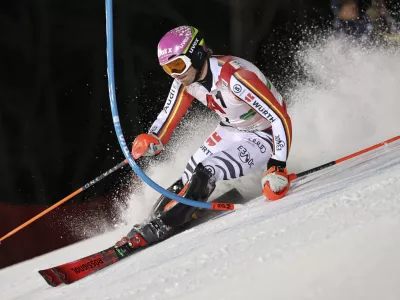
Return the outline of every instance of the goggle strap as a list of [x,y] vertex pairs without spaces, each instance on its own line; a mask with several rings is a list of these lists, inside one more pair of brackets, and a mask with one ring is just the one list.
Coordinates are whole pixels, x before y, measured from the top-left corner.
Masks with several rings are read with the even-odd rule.
[[199,41],[196,47],[198,46],[202,46],[204,44],[204,40],[202,36],[198,31],[196,35],[194,37],[191,42],[186,49],[185,53],[183,53],[191,59],[194,53],[194,50],[191,54],[189,51],[189,50],[192,46],[195,40],[198,39]]

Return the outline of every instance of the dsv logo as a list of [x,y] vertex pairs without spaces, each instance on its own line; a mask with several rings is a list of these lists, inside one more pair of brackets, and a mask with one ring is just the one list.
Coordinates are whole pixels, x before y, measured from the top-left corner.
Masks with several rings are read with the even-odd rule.
[[239,151],[239,158],[243,163],[247,163],[249,165],[250,169],[253,164],[254,166],[254,162],[253,160],[250,156],[250,154],[246,148],[242,146],[240,146],[237,148]]

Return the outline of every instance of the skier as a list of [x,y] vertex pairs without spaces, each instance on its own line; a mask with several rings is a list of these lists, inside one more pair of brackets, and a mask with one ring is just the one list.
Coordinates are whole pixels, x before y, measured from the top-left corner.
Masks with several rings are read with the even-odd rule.
[[[214,190],[217,181],[226,180],[248,175],[252,172],[266,167],[266,172],[261,181],[263,195],[270,200],[278,200],[286,194],[290,185],[286,164],[292,137],[291,121],[286,109],[284,100],[271,83],[255,65],[241,58],[230,56],[214,56],[206,44],[200,32],[192,26],[181,26],[171,30],[163,36],[158,45],[158,60],[164,71],[174,79],[164,107],[151,127],[148,133],[141,134],[133,141],[132,154],[135,159],[145,156],[157,155],[163,150],[178,123],[185,114],[194,99],[196,99],[219,115],[220,123],[190,159],[181,177],[168,190],[185,198],[205,202]],[[136,225],[116,246],[128,243],[133,248],[145,246],[161,240],[170,234],[172,230],[191,220],[196,208],[182,204],[161,196],[154,208],[152,220],[146,224]]]

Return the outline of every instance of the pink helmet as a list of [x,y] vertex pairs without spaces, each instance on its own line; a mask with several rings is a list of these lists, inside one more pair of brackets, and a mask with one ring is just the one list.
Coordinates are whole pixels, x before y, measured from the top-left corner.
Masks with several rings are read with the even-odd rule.
[[193,67],[200,71],[206,59],[207,49],[204,40],[197,29],[192,26],[181,26],[171,30],[164,35],[161,39],[158,45],[158,58],[160,65],[164,65],[174,58],[178,56],[184,55],[190,58],[192,63]]

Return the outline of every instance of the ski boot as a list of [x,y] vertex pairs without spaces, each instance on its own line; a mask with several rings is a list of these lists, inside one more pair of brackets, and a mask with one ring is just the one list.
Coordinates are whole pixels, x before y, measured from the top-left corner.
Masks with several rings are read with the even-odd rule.
[[[126,243],[133,248],[144,247],[164,239],[172,234],[174,228],[177,228],[191,220],[193,214],[198,208],[179,203],[175,201],[169,209],[165,209],[173,200],[161,197],[155,206],[158,214],[156,217],[146,224],[142,225],[135,225],[131,231],[126,236],[116,243],[117,248],[118,247]],[[201,164],[199,164],[194,171],[192,176],[188,183],[184,186],[180,186],[178,181],[176,182],[178,188],[175,190],[180,190],[179,195],[188,199],[206,202],[209,197],[215,188],[215,177]],[[168,203],[167,206],[163,204]]]
[[157,242],[167,237],[172,230],[172,228],[164,224],[159,218],[156,218],[144,225],[135,225],[129,233],[114,245],[117,247],[119,247],[127,243],[128,243],[131,248],[137,248],[144,247],[150,244]]
[[[216,185],[216,180],[209,170],[199,163],[195,169],[191,178],[187,184],[182,188],[180,194],[178,195],[187,199],[196,200],[202,202],[206,202],[211,194],[214,190]],[[159,218],[168,226],[175,227],[180,226],[192,220],[192,215],[197,211],[197,207],[190,206],[171,200],[175,202],[167,204],[166,208]]]

